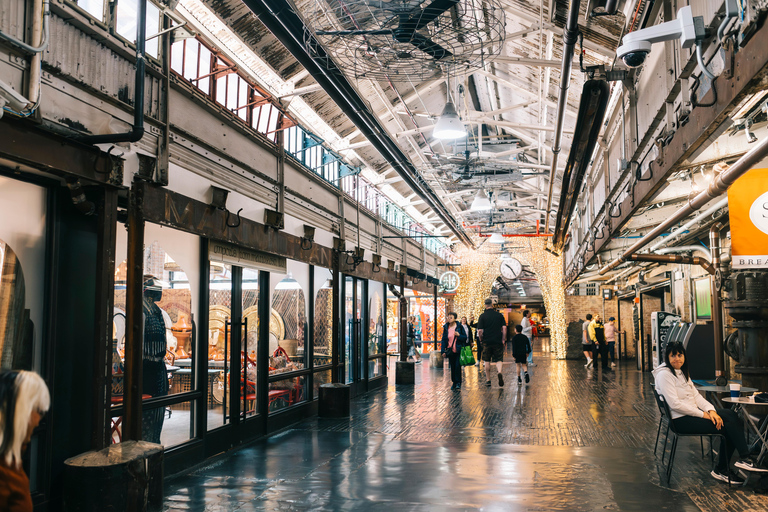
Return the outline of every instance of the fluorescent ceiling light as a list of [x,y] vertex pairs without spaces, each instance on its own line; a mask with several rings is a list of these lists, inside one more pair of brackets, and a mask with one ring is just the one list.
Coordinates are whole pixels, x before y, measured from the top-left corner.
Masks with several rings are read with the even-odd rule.
[[501,244],[505,243],[504,237],[499,233],[493,233],[491,237],[489,238],[488,243],[495,244]]
[[453,103],[449,101],[445,105],[444,109],[433,130],[433,137],[440,139],[454,139],[466,136],[467,132],[456,111]]
[[491,203],[488,197],[482,189],[478,189],[478,191],[470,207],[470,211],[482,211],[491,209]]

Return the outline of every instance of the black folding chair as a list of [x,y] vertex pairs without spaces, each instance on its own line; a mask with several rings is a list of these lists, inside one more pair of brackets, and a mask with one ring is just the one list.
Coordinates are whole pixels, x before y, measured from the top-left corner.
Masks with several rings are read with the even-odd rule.
[[655,387],[652,382],[652,389],[660,414],[660,418],[658,427],[656,440],[654,450],[654,455],[656,455],[659,440],[660,436],[660,432],[665,421],[666,421],[667,425],[665,437],[664,446],[662,452],[662,464],[665,458],[667,441],[669,436],[669,430],[670,418],[666,414],[665,408],[660,399],[659,395],[655,389]]
[[[667,419],[668,427],[667,435],[671,429],[674,436],[670,451],[670,460],[666,470],[667,482],[669,483],[670,479],[677,447],[679,437],[699,437],[702,443],[702,457],[703,455],[703,437],[709,437],[712,448],[713,437],[719,437],[723,438],[723,442],[727,443],[725,436],[721,434],[706,434],[684,433],[678,432],[672,420],[672,415],[668,404],[663,395],[657,394],[654,388],[654,392],[658,399]],[[714,466],[714,451],[712,450],[711,460]],[[728,484],[730,485],[730,478]],[[665,447],[666,449],[666,440]]]

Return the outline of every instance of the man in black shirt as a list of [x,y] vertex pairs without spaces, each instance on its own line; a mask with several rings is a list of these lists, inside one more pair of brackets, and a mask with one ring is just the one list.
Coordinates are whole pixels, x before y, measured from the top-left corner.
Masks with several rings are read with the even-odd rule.
[[480,315],[477,325],[477,338],[482,344],[483,348],[482,357],[486,379],[486,386],[491,387],[490,374],[491,362],[496,362],[499,386],[504,387],[504,382],[502,372],[502,364],[504,351],[504,347],[506,340],[506,322],[503,315],[494,309],[492,299],[489,298],[485,300],[485,312]]

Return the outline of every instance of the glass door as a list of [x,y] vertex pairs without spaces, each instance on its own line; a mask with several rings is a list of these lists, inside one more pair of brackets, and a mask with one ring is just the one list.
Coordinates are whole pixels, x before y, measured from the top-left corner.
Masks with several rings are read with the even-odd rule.
[[258,369],[257,365],[259,313],[258,309],[260,294],[259,271],[218,262],[210,262],[209,285],[208,351],[207,376],[209,383],[209,394],[207,419],[208,439],[206,448],[209,453],[228,448],[252,434],[248,432],[252,423],[247,419],[259,416]]
[[345,276],[344,297],[345,322],[344,326],[343,369],[344,382],[351,385],[352,396],[367,391],[367,347],[364,342],[365,338],[363,331],[365,310],[364,305],[365,281],[351,276]]

